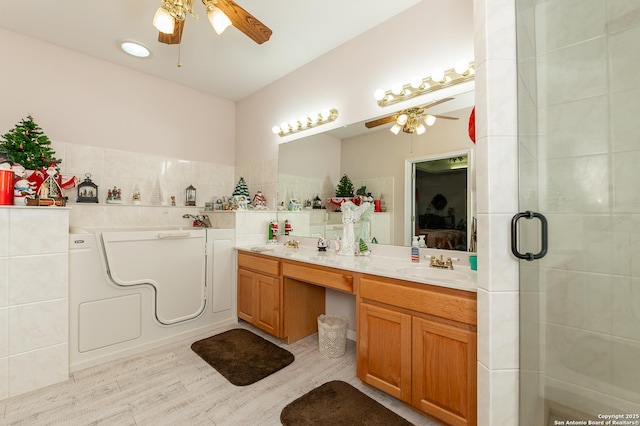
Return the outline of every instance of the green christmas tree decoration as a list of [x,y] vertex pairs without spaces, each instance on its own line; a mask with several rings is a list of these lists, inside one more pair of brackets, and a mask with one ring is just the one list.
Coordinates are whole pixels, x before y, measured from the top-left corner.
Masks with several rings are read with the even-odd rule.
[[348,176],[344,174],[339,183],[336,190],[336,197],[354,197],[354,187],[352,182]]
[[359,252],[364,253],[368,252],[369,250],[369,249],[364,239],[360,238],[359,243]]
[[61,161],[56,159],[54,150],[50,147],[51,142],[40,127],[34,121],[30,114],[26,119],[22,119],[15,127],[5,134],[1,136],[0,146],[6,150],[13,161],[18,163],[26,169],[35,170],[46,168],[52,163],[58,163]]
[[248,200],[249,196],[250,196],[249,191],[246,182],[243,177],[240,177],[240,179],[235,188],[232,194],[234,196],[242,195],[247,197]]

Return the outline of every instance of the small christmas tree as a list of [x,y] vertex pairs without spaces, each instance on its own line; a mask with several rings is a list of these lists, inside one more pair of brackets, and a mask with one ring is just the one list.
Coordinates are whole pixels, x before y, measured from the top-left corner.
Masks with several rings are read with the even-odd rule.
[[250,194],[249,193],[248,187],[243,177],[240,177],[240,179],[235,188],[232,194],[233,196],[244,195],[248,199]]
[[17,124],[15,128],[2,136],[3,141],[0,141],[0,146],[6,149],[13,161],[18,163],[26,169],[37,170],[48,167],[52,163],[58,163],[61,161],[54,158],[55,152],[50,146],[51,142],[38,125],[34,121],[30,115]]
[[367,253],[369,250],[368,246],[364,240],[365,239],[360,238],[359,243],[359,251],[362,253]]
[[336,197],[354,197],[354,187],[352,182],[349,177],[345,174],[340,180],[336,190]]

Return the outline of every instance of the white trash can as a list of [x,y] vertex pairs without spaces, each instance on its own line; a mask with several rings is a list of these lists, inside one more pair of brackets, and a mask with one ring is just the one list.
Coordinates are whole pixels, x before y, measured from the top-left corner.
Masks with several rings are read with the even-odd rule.
[[336,358],[341,356],[345,353],[346,345],[347,317],[336,315],[326,315],[322,314],[317,318],[318,324],[319,348],[320,354],[326,358]]

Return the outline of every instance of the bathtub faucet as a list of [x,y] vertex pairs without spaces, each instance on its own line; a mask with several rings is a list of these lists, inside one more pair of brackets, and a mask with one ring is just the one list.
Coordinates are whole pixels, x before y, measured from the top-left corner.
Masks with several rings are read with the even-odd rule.
[[201,215],[197,215],[185,214],[184,213],[183,218],[188,218],[193,219],[193,226],[196,227],[201,227],[208,228],[212,226],[209,219],[208,215],[203,214]]

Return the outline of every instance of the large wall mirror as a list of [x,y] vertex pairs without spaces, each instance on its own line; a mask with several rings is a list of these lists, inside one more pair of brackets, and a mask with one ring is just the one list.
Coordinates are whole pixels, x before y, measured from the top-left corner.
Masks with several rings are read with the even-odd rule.
[[[389,131],[393,123],[371,129],[365,128],[364,121],[316,135],[281,144],[279,148],[278,202],[279,206],[278,219],[282,226],[288,221],[291,236],[325,237],[333,240],[342,234],[341,213],[327,200],[335,196],[336,187],[343,176],[347,174],[356,190],[363,189],[380,203],[382,211],[374,213],[371,219],[371,235],[379,244],[410,245],[411,237],[427,230],[448,230],[453,242],[438,246],[434,248],[465,250],[469,248],[469,225],[475,216],[473,152],[475,146],[468,134],[469,117],[474,103],[474,91],[454,95],[453,99],[428,110],[430,114],[447,116],[455,119],[439,119],[420,136],[401,132],[397,136]],[[423,196],[406,182],[407,164],[415,165],[419,170],[421,188],[428,188]],[[448,206],[438,210],[430,203],[437,193],[446,198]],[[429,223],[433,228],[420,227],[421,216],[429,215],[442,216],[442,221],[430,216]],[[289,211],[291,199],[299,201],[303,207],[301,211]],[[457,187],[453,182],[465,181],[462,195]],[[316,200],[321,199],[322,208],[313,208]],[[448,173],[441,170],[445,163],[450,164]],[[385,115],[389,115],[395,109],[385,108]],[[425,238],[434,243],[434,238]]]

